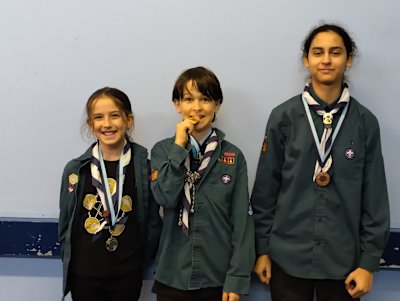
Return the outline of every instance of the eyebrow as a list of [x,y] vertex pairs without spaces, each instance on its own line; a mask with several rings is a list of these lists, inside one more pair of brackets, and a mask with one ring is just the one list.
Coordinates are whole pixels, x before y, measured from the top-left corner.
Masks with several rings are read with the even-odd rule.
[[[326,47],[315,46],[310,49],[315,50],[324,50],[325,48]],[[344,48],[340,46],[332,46],[334,47],[329,47],[329,50],[338,49],[343,50]]]
[[[104,115],[104,113],[102,112],[94,112],[90,115]],[[123,113],[119,110],[114,111],[108,112],[108,114],[121,113]]]

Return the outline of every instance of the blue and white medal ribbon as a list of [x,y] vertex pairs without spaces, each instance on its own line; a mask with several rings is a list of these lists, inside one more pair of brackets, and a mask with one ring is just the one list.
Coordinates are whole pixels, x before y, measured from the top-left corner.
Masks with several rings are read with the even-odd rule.
[[[116,180],[117,184],[117,192],[112,196],[109,185],[104,161],[99,143],[93,148],[93,157],[91,167],[91,171],[93,179],[93,184],[96,188],[104,208],[109,212],[109,220],[105,219],[96,231],[96,233],[102,230],[106,225],[108,221],[112,229],[118,221],[117,217],[120,210],[122,201],[123,185],[124,183],[126,170],[131,158],[131,150],[129,145],[126,141],[119,160],[117,178]],[[99,170],[99,166],[101,170],[101,174]]]
[[[346,116],[348,109],[350,99],[347,85],[345,84],[341,97],[334,109],[331,111],[330,118],[333,118],[333,114],[339,111],[340,107],[343,107],[343,111],[336,127],[331,137],[332,128],[330,126],[326,127],[324,125],[324,130],[320,141],[311,115],[309,106],[311,105],[315,106],[319,104],[317,103],[308,92],[308,82],[302,95],[302,99],[305,110],[312,133],[315,144],[318,151],[319,160],[317,160],[312,181],[316,181],[322,186],[329,184],[329,176],[327,173],[332,164],[333,160],[330,154],[335,140]],[[324,179],[328,181],[322,184],[317,177],[320,172],[324,173]],[[316,110],[317,114],[323,116],[324,111]]]

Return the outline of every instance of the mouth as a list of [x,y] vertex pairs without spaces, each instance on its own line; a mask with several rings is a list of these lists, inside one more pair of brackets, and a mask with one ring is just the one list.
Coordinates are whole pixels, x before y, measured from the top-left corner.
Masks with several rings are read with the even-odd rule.
[[334,69],[319,69],[320,72],[325,73],[330,73],[334,71]]
[[111,136],[115,134],[117,132],[113,131],[106,131],[101,133],[105,136]]

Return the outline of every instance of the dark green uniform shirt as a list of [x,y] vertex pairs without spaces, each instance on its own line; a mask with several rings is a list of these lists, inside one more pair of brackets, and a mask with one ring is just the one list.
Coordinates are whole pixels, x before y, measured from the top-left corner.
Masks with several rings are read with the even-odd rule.
[[[185,149],[174,143],[174,138],[165,139],[157,143],[151,151],[151,162],[153,171],[152,184],[152,189],[155,200],[163,207],[164,217],[164,222],[159,249],[156,261],[156,280],[161,283],[180,290],[192,290],[210,287],[223,287],[223,291],[244,294],[249,293],[250,283],[250,276],[255,257],[254,246],[254,230],[253,219],[248,214],[248,207],[249,201],[247,168],[244,156],[238,148],[223,139],[224,134],[216,129],[218,138],[218,145],[204,174],[200,181],[196,186],[195,203],[195,213],[189,216],[189,237],[185,236],[178,224],[179,211],[181,204],[185,175],[184,161],[190,150],[190,145]],[[154,175],[158,172],[158,178]]]
[[[281,104],[272,111],[267,124],[263,148],[259,161],[252,197],[256,227],[256,254],[267,254],[290,275],[303,278],[328,279],[344,279],[350,271],[358,267],[373,271],[378,269],[380,257],[384,249],[389,234],[389,205],[381,147],[379,127],[376,117],[352,97],[347,114],[332,149],[333,164],[330,170],[331,182],[327,187],[319,187],[312,181],[316,160],[318,155],[300,94]],[[310,111],[320,138],[323,130],[322,117]],[[333,127],[335,128],[341,112],[335,114]]]

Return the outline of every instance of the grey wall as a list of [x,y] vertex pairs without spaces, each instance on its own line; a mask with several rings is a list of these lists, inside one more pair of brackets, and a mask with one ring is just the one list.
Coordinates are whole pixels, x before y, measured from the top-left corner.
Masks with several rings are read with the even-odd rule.
[[211,68],[221,80],[225,97],[216,125],[225,131],[228,139],[239,146],[247,157],[251,187],[253,182],[260,147],[267,118],[271,109],[284,100],[301,91],[306,73],[300,63],[300,44],[310,27],[322,20],[339,22],[349,29],[358,43],[361,53],[350,73],[352,94],[373,111],[380,120],[392,211],[392,227],[400,227],[400,186],[398,182],[399,161],[398,157],[400,126],[398,119],[398,87],[400,76],[398,11],[400,7],[399,1],[351,0],[324,1],[208,0],[197,1],[177,0],[85,0],[55,1],[51,0],[21,1],[3,0],[0,15],[0,72],[1,110],[0,127],[3,137],[0,150],[1,217],[57,217],[60,178],[63,167],[68,160],[80,154],[90,143],[79,135],[86,98],[96,89],[108,85],[123,89],[132,99],[135,113],[136,129],[135,140],[149,148],[158,140],[173,134],[175,124],[179,119],[170,101],[172,86],[179,73],[186,68],[201,65]]

